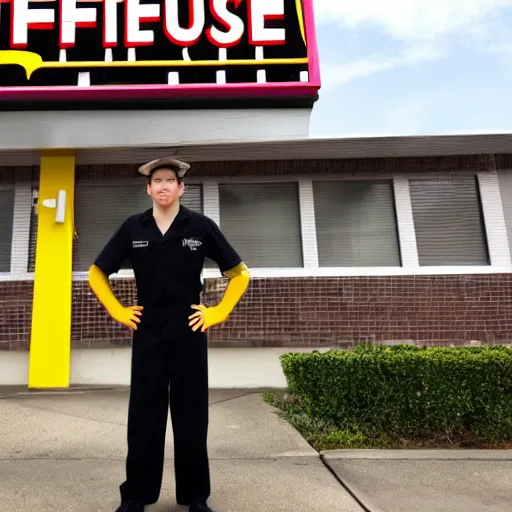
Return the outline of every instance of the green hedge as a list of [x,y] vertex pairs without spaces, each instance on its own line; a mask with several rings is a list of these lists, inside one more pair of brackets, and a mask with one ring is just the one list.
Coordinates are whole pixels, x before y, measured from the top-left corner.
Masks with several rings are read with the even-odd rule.
[[512,350],[502,346],[491,347],[437,348],[424,349],[408,346],[383,347],[375,346],[359,346],[353,352],[333,351],[325,353],[287,354],[281,356],[282,367],[287,380],[289,392],[295,396],[309,417],[333,423],[343,430],[353,430],[369,435],[387,435],[399,438],[427,438],[449,432],[461,431],[479,438],[494,441],[512,439]]

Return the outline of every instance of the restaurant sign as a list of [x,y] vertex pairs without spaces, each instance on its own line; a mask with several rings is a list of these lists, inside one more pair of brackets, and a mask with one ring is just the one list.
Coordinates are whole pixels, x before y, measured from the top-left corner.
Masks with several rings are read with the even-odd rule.
[[105,100],[145,98],[149,99],[244,98],[315,96],[320,86],[312,0],[0,0],[0,102],[38,100]]

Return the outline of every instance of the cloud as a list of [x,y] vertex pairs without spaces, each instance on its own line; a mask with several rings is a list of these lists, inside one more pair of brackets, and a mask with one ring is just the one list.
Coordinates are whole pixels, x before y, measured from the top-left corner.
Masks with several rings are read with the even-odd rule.
[[341,65],[336,65],[322,64],[321,68],[323,89],[335,87],[345,84],[355,79],[367,77],[376,73],[390,71],[420,63],[437,60],[442,56],[440,49],[433,45],[425,44],[420,46],[414,47],[406,51],[401,55],[389,57],[390,56],[374,55]]
[[512,43],[496,43],[498,44],[493,44],[489,46],[489,50],[494,53],[512,53]]
[[357,0],[351,1],[329,0],[315,0],[314,4],[316,24],[329,23],[337,23],[349,28],[374,27],[379,27],[387,34],[402,40],[421,40],[426,41],[462,32],[472,36],[483,30],[492,19],[494,15],[504,8],[512,6],[512,0]]

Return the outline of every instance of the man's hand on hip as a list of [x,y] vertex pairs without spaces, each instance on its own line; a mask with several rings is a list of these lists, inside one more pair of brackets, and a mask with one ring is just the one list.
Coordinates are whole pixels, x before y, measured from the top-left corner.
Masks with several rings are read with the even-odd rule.
[[142,316],[143,306],[132,306],[130,307],[125,307],[115,308],[111,313],[112,318],[118,322],[128,327],[133,330],[137,330],[137,324],[141,323],[140,317]]
[[203,334],[208,328],[225,322],[228,316],[225,311],[217,306],[208,308],[203,305],[192,305],[191,307],[197,311],[189,316],[189,325],[195,333],[200,327]]

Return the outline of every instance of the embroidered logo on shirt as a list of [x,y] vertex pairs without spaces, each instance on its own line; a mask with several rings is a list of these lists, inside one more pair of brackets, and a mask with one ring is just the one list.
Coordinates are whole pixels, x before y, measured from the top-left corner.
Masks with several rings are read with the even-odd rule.
[[132,247],[135,248],[141,248],[146,247],[150,244],[149,243],[148,241],[133,241],[132,243]]
[[198,248],[202,246],[202,241],[196,238],[184,238],[182,241],[182,247],[187,247],[192,251],[196,251]]

